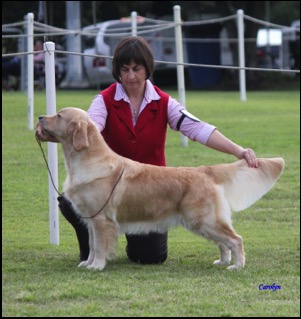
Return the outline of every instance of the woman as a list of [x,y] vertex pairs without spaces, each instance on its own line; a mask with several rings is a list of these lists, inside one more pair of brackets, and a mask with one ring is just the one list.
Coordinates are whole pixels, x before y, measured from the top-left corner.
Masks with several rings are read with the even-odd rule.
[[[250,167],[258,167],[256,156],[252,149],[245,149],[231,141],[218,131],[216,127],[194,117],[186,111],[184,106],[154,85],[148,80],[154,69],[154,58],[150,47],[144,39],[139,37],[126,37],[117,45],[112,64],[112,74],[117,82],[98,94],[94,99],[88,111],[91,118],[98,127],[109,146],[118,154],[139,162],[161,166],[166,166],[164,153],[167,125],[172,129],[180,132],[191,139],[216,150],[233,155],[240,159],[245,159]],[[167,257],[167,234],[151,233],[147,235],[132,235],[126,234],[127,244],[126,251],[128,256],[132,261],[144,264],[163,263]],[[63,214],[76,230],[80,248],[80,256],[82,260],[87,258],[89,250],[87,230],[72,210],[64,197],[59,197],[60,207]]]

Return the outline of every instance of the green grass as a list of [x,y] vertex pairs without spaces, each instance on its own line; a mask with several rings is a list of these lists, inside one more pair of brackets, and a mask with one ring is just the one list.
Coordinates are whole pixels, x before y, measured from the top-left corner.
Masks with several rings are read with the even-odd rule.
[[[109,263],[103,272],[78,268],[78,248],[74,232],[70,225],[60,216],[60,246],[49,244],[48,206],[48,178],[45,164],[33,131],[28,130],[27,119],[27,97],[19,92],[2,92],[2,312],[2,316],[44,316],[79,316],[83,317],[144,316],[176,317],[187,316],[210,317],[214,316],[299,317],[300,312],[300,115],[300,92],[249,92],[247,102],[239,102],[239,93],[227,92],[186,92],[187,108],[196,116],[215,125],[227,136],[242,146],[253,148],[258,157],[271,157],[282,156],[286,162],[284,173],[271,191],[248,210],[233,215],[233,224],[236,230],[244,239],[246,266],[243,270],[232,272],[215,266],[211,263],[220,256],[218,250],[214,244],[196,236],[181,228],[169,231],[169,255],[165,264],[143,266],[132,263],[126,257],[124,236],[120,236],[117,258]],[[179,133],[169,131],[166,146],[167,163],[171,166],[196,166],[235,161],[232,156],[220,153],[193,142],[186,148],[182,148]],[[87,110],[96,91],[57,91],[57,110],[70,105]],[[46,101],[45,92],[35,92],[35,122],[40,114],[46,114]],[[60,190],[65,177],[63,158],[59,146],[59,180]],[[270,285],[274,283],[282,288],[277,291],[258,291],[258,284]],[[175,91],[169,91],[173,96],[178,97]],[[43,148],[47,153],[47,144],[43,143]]]

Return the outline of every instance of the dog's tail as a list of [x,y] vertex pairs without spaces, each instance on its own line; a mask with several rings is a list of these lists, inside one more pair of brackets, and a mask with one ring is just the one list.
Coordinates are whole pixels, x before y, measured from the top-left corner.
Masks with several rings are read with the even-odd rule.
[[240,211],[249,207],[267,193],[272,188],[284,169],[285,164],[284,159],[279,157],[280,158],[264,158],[258,159],[259,168],[249,168],[245,160],[241,160],[231,164],[230,174],[227,173],[228,169],[224,170],[224,178],[223,185],[225,197],[229,204],[232,211]]

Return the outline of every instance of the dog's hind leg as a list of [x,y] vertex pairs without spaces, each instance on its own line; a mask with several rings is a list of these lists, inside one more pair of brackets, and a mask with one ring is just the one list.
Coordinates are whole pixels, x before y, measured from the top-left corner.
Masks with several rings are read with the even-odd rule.
[[229,270],[233,270],[237,269],[242,268],[245,266],[245,257],[244,252],[243,241],[242,237],[237,234],[235,234],[236,238],[234,242],[236,243],[231,247],[230,245],[230,247],[233,257],[234,261],[234,265],[229,266],[227,269]]
[[229,264],[231,257],[231,252],[234,259],[234,265],[228,267],[229,270],[241,268],[245,266],[245,261],[243,243],[241,236],[237,235],[231,226],[225,223],[220,222],[213,224],[209,224],[203,223],[197,230],[194,226],[193,229],[190,228],[193,232],[203,236],[208,239],[210,239],[218,243],[221,255],[221,259],[214,262],[214,264],[218,265]]
[[227,269],[231,270],[241,268],[243,268],[245,264],[244,250],[242,237],[235,233],[234,229],[230,225],[223,223],[219,223],[212,227],[206,227],[207,234],[207,238],[212,239],[216,242],[218,242],[219,247],[221,254],[221,258],[219,261],[215,261],[214,264],[219,265],[229,263],[231,258],[231,252],[234,260],[234,265],[229,266]]
[[218,243],[217,243],[220,250],[221,256],[220,260],[216,260],[212,263],[215,265],[219,265],[221,266],[225,265],[229,265],[231,260],[231,251],[227,246],[220,242]]

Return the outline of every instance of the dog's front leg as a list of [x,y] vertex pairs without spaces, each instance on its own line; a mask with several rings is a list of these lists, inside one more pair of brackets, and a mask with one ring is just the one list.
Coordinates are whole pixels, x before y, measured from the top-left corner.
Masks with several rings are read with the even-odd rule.
[[87,266],[88,269],[101,270],[105,269],[106,261],[106,253],[105,249],[106,247],[104,239],[106,232],[105,226],[102,221],[102,219],[98,220],[96,217],[91,224],[93,232],[92,231],[93,235],[92,241],[90,247],[90,254],[87,262],[89,262]]

